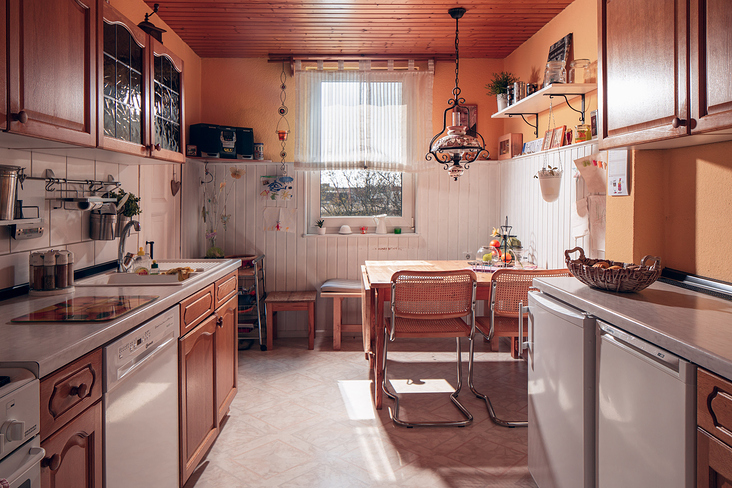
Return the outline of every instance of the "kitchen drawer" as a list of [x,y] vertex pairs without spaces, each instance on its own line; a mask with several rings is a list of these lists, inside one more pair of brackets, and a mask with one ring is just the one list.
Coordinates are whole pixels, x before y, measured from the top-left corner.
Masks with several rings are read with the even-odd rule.
[[42,379],[40,384],[41,392],[41,435],[42,441],[102,397],[102,350],[99,348]]
[[732,400],[732,383],[714,374],[698,368],[697,379],[697,424],[711,434],[732,447]]
[[215,308],[217,309],[226,302],[226,301],[237,293],[238,280],[237,276],[237,272],[233,272],[228,275],[218,280],[214,283],[216,303],[215,304]]
[[182,337],[213,312],[215,307],[214,290],[214,284],[212,284],[183,300],[180,303],[180,317],[181,323],[180,336]]

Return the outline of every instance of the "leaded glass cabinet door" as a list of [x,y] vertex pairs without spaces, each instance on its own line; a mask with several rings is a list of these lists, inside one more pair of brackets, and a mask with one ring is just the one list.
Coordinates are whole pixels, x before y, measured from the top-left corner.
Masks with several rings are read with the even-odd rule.
[[147,98],[149,90],[146,84],[146,74],[149,69],[146,53],[150,42],[147,34],[109,5],[105,4],[102,25],[102,46],[100,63],[102,67],[101,75],[99,146],[108,149],[143,156],[149,156],[149,134],[147,129],[149,113]]
[[158,42],[151,38],[153,50],[152,55],[153,70],[152,83],[152,125],[151,123],[153,149],[150,154],[154,158],[177,162],[185,162],[185,133],[183,94],[183,61]]

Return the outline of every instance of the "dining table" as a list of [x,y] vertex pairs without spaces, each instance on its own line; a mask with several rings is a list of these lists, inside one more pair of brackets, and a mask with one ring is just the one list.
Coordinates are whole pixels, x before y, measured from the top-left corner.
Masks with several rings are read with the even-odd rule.
[[414,271],[449,271],[465,269],[475,270],[477,279],[476,300],[489,300],[491,291],[491,277],[496,268],[481,265],[475,266],[464,260],[401,260],[385,261],[366,261],[362,269],[362,295],[364,312],[362,318],[362,327],[364,351],[369,362],[369,366],[373,371],[373,400],[376,408],[380,409],[382,405],[382,391],[383,371],[382,366],[384,350],[384,330],[385,324],[384,307],[391,299],[391,278],[394,273],[407,270]]

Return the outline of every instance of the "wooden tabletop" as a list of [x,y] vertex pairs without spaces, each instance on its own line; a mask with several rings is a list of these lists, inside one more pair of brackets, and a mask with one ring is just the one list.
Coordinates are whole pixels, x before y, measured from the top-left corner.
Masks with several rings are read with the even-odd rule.
[[[472,269],[467,260],[437,260],[431,261],[409,260],[403,260],[399,261],[366,261],[365,265],[371,287],[380,288],[390,286],[391,281],[391,277],[395,272],[407,270],[422,271],[448,271],[464,269]],[[479,287],[486,286],[490,286],[492,272],[479,272],[476,275]]]

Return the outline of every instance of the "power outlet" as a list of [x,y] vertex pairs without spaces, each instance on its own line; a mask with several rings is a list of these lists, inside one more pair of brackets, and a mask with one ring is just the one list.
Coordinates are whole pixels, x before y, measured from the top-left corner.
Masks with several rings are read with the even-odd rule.
[[465,251],[464,250],[463,254],[465,258],[465,260],[470,260],[471,258],[471,254],[469,252]]

